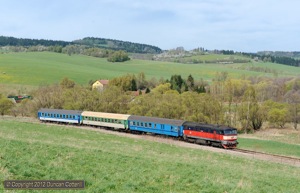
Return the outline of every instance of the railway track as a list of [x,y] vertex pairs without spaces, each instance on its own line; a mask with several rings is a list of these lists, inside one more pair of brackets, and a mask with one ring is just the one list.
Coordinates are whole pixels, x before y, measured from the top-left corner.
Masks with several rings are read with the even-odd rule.
[[[131,133],[125,132],[117,132],[103,128],[102,128],[98,131],[106,132],[112,134],[116,134],[116,133],[123,136],[127,136],[143,138],[149,138],[148,140],[154,141],[153,140],[157,141],[174,145],[176,144],[180,146],[208,150],[212,150],[216,152],[222,153],[226,153],[242,155],[246,157],[251,157],[257,159],[263,160],[280,163],[295,166],[300,167],[300,158],[273,154],[255,151],[237,148],[235,149],[229,149],[213,148],[209,146],[195,145],[195,147],[193,143],[187,143],[182,140],[169,137],[154,136],[146,135],[131,135]],[[80,127],[72,125],[66,125],[64,126],[75,127],[85,129],[97,130],[100,129],[96,127],[92,127],[84,126]],[[47,123],[45,124],[53,125],[57,125],[57,123]],[[163,139],[164,140],[160,140],[158,139]]]
[[262,152],[261,152],[250,150],[235,148],[237,149],[230,149],[230,151],[238,152],[239,153],[244,154],[251,155],[251,157],[265,160],[269,161],[273,161],[274,162],[286,164],[298,166],[300,167],[300,158],[287,156],[281,155],[273,154]]

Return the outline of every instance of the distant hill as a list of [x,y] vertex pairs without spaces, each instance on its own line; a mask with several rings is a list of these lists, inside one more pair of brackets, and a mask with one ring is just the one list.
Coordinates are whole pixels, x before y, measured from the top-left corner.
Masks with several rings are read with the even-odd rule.
[[67,45],[71,44],[71,42],[63,41],[49,40],[41,39],[37,39],[19,38],[3,36],[0,36],[0,46],[26,46],[24,47],[31,46],[35,46],[39,45],[48,46],[54,46],[58,45],[64,47]]
[[278,57],[287,57],[296,58],[300,58],[300,52],[298,51],[289,52],[281,51],[260,51],[256,53],[259,55],[266,55]]
[[94,47],[106,49],[117,50],[124,50],[128,52],[135,53],[146,53],[157,54],[162,52],[162,51],[159,47],[149,45],[124,41],[116,40],[101,38],[88,37],[78,40],[70,41],[72,42],[64,41],[51,40],[39,39],[17,38],[14,37],[0,36],[0,46],[22,46],[26,47],[42,45],[40,46],[60,46],[64,47],[68,45],[83,45],[89,47]]
[[104,48],[108,49],[119,50],[124,50],[128,52],[135,53],[145,53],[158,54],[162,52],[163,51],[159,48],[158,47],[144,44],[134,43],[126,41],[115,40],[111,39],[99,38],[91,37],[87,37],[82,39],[73,41],[74,44],[86,45],[92,47]]

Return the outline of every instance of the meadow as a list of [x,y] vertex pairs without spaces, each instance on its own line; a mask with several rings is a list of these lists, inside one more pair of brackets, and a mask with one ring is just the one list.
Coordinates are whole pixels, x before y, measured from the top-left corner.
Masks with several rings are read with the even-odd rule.
[[[23,180],[35,180],[39,179],[50,180],[59,180],[63,179],[74,180],[85,180],[86,190],[77,190],[76,192],[177,192],[252,192],[299,192],[300,168],[253,159],[176,146],[172,145],[102,133],[97,131],[56,125],[48,125],[32,122],[24,122],[13,119],[0,118],[0,171],[0,180],[14,179]],[[17,192],[39,192],[22,190]],[[3,186],[0,186],[0,191],[3,192]],[[42,192],[54,192],[51,190]]]
[[[197,80],[203,79],[210,82],[215,76],[217,72],[227,72],[230,78],[239,78],[243,76],[261,76],[274,77],[273,73],[258,72],[238,69],[242,65],[261,66],[271,68],[280,72],[278,76],[295,77],[300,73],[300,68],[276,64],[266,63],[259,63],[255,62],[244,64],[184,64],[168,62],[163,62],[147,60],[132,60],[122,63],[110,63],[104,58],[98,58],[80,55],[70,55],[46,52],[22,52],[20,53],[4,53],[0,54],[0,84],[9,86],[18,85],[36,86],[57,83],[65,77],[67,77],[79,84],[87,85],[90,80],[105,79],[109,79],[129,73],[137,74],[141,72],[145,72],[146,79],[150,80],[153,76],[157,79],[163,78],[168,79],[175,74],[180,74],[183,78],[187,78],[190,73]],[[222,56],[216,55],[204,56],[208,59],[212,59]]]

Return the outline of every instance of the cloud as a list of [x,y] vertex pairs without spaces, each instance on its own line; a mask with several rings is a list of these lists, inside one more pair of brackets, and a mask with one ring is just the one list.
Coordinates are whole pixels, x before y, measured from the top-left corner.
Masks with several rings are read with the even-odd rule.
[[72,40],[89,36],[109,38],[135,42],[145,43],[158,46],[164,49],[168,49],[180,46],[190,49],[197,47],[204,47],[210,49],[233,49],[239,51],[282,50],[299,50],[299,43],[300,22],[298,11],[300,3],[296,0],[277,1],[263,0],[242,1],[238,0],[189,0],[185,1],[179,0],[167,0],[163,1],[153,0],[149,1],[131,0],[88,0],[84,1],[76,0],[53,1],[37,0],[29,0],[22,2],[15,0],[0,0],[2,7],[0,26],[1,35],[16,36],[16,37]]

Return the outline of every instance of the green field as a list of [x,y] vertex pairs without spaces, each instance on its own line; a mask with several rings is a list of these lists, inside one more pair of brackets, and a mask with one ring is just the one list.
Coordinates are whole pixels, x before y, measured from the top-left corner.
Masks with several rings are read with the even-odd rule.
[[[197,149],[184,148],[172,145],[106,134],[95,131],[63,126],[49,125],[27,122],[20,122],[13,119],[6,119],[0,118],[0,171],[0,180],[14,179],[23,180],[35,180],[39,179],[48,180],[85,180],[86,190],[77,192],[177,192],[244,192],[297,192],[300,188],[300,168],[251,159],[210,152]],[[1,184],[0,192],[4,192]],[[54,192],[50,190],[42,192]]]
[[274,154],[290,156],[299,157],[300,159],[300,145],[298,144],[292,144],[284,143],[276,141],[268,140],[251,139],[245,138],[239,138],[239,148],[252,150]]
[[[183,78],[187,78],[189,74],[192,74],[195,80],[203,79],[209,81],[215,76],[217,72],[228,72],[229,77],[238,78],[244,75],[247,76],[266,76],[273,77],[273,73],[267,73],[243,70],[238,69],[238,67],[246,64],[185,64],[144,60],[133,60],[122,63],[109,63],[106,59],[91,57],[80,55],[73,55],[69,56],[65,54],[52,53],[48,52],[24,52],[20,53],[4,53],[0,54],[0,84],[4,85],[27,85],[36,86],[48,84],[57,83],[65,77],[67,77],[79,84],[87,84],[90,80],[103,79],[109,79],[129,73],[137,74],[140,72],[145,72],[147,80],[153,77],[158,79],[162,77],[166,79],[170,79],[171,75],[178,74],[182,75]],[[246,65],[262,66],[275,69],[279,72],[279,76],[297,76],[300,72],[300,68],[268,63],[250,63]]]

